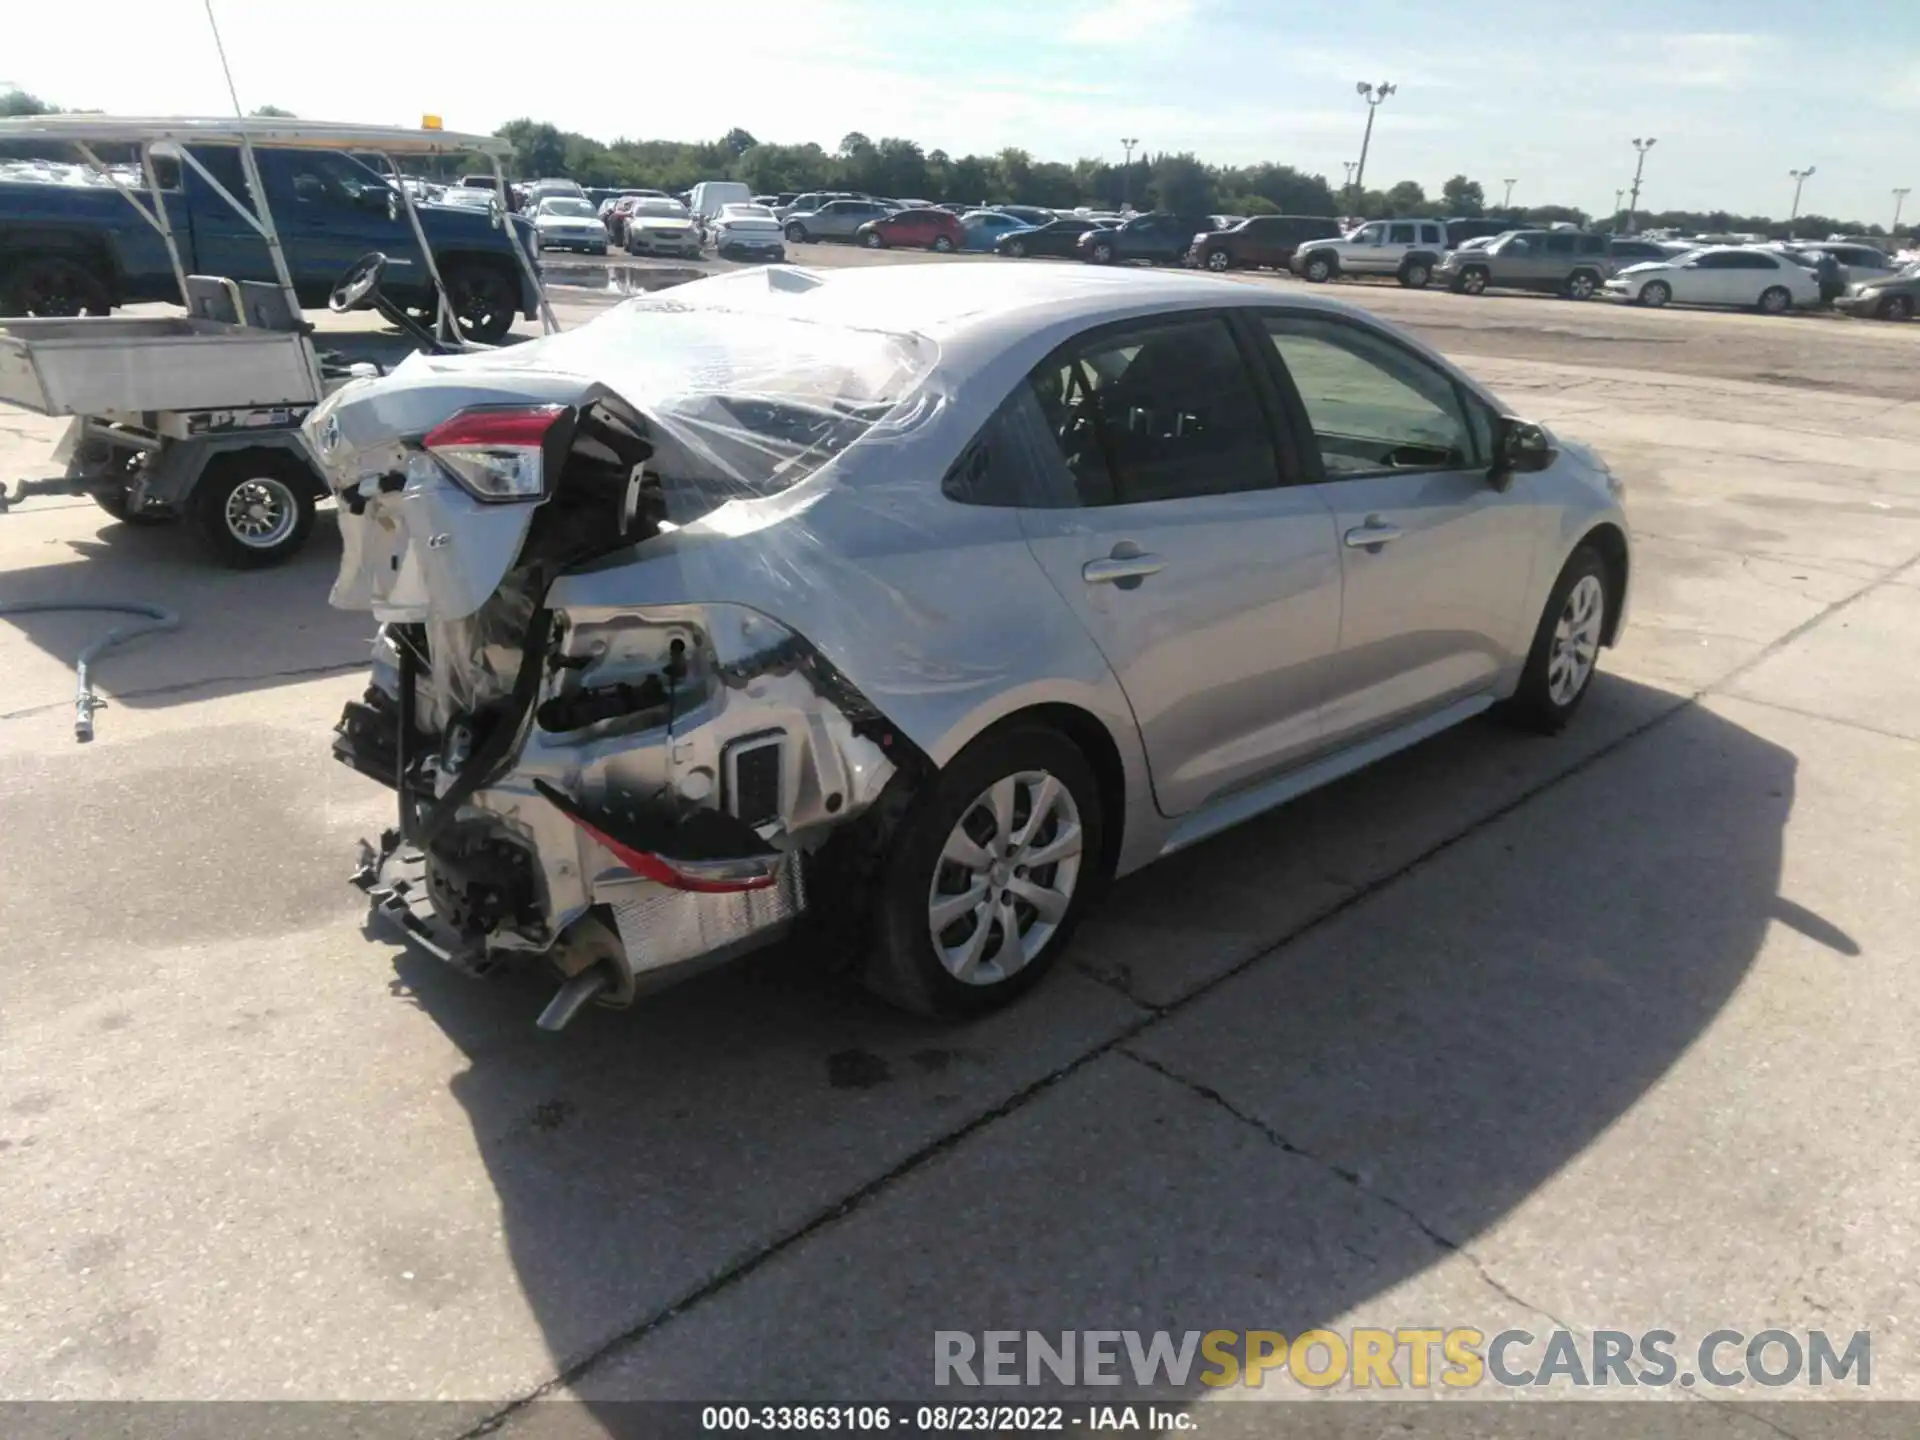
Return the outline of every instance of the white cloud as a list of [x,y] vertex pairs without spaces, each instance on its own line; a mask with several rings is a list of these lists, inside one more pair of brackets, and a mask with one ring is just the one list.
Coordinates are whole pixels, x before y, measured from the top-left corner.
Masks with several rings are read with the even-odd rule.
[[1102,5],[1081,11],[1067,27],[1065,36],[1068,41],[1082,44],[1131,46],[1149,40],[1166,38],[1169,31],[1190,20],[1194,7],[1193,0],[1109,0]]

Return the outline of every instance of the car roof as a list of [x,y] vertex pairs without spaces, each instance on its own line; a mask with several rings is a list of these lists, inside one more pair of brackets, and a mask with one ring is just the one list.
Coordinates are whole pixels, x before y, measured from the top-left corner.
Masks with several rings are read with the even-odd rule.
[[1243,285],[1233,281],[1179,271],[1158,273],[1090,267],[973,265],[844,267],[828,270],[742,271],[674,287],[676,304],[816,317],[859,328],[924,334],[937,340],[991,343],[1019,338],[1040,326],[1090,324],[1173,308],[1276,305],[1368,317],[1337,300]]

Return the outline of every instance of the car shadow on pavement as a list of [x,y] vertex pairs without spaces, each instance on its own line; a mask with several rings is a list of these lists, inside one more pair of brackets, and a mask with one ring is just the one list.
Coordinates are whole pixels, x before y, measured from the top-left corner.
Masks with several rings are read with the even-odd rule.
[[[1845,950],[1845,930],[1779,896],[1783,830],[1793,806],[1796,757],[1703,705],[1609,677],[1569,736],[1550,742],[1474,725],[1314,796],[1292,826],[1285,811],[1129,879],[1115,901],[1177,942],[1182,917],[1239,945],[1192,947],[1192,970],[1134,992],[1083,953],[1012,1012],[948,1030],[895,1015],[776,951],[548,1037],[530,1023],[551,988],[530,979],[480,985],[401,952],[395,992],[428,1012],[471,1062],[452,1084],[497,1193],[504,1239],[558,1374],[589,1399],[849,1398],[928,1394],[935,1329],[1268,1328],[1292,1334],[1383,1300],[1474,1243],[1632,1109],[1700,1037],[1741,982],[1776,916]],[[1383,839],[1372,874],[1345,874],[1317,903],[1292,912],[1265,894],[1308,883],[1300,851],[1336,850],[1335,824]],[[1475,1323],[1486,1315],[1425,1313],[1399,1323]],[[1614,726],[1610,740],[1574,745],[1588,721]],[[1476,1287],[1468,1299],[1497,1311],[1499,1295]]]
[[[164,606],[181,616],[178,631],[139,639],[102,657],[93,669],[96,688],[130,708],[150,708],[291,683],[325,670],[366,663],[374,624],[367,615],[335,611],[326,600],[340,561],[339,527],[331,506],[322,506],[304,550],[277,568],[252,571],[229,570],[210,559],[187,523],[130,526],[99,514],[97,530],[80,537],[63,516],[60,544],[76,557],[68,561],[0,571],[0,605],[70,601],[134,601]],[[52,611],[0,617],[0,628],[11,629],[70,669],[83,649],[121,621],[108,614]],[[61,681],[46,696],[15,694],[9,708],[69,698],[71,682]],[[30,511],[13,524],[32,523]]]

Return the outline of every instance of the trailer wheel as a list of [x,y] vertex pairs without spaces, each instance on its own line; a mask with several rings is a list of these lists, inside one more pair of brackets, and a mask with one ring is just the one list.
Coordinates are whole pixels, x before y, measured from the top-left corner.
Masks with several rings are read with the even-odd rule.
[[520,300],[517,284],[495,266],[483,262],[455,261],[442,267],[442,275],[460,329],[467,339],[484,344],[496,344],[508,334],[519,312]]
[[280,564],[302,548],[314,524],[319,481],[305,463],[286,450],[256,449],[219,454],[208,462],[192,494],[191,509],[202,538],[217,559],[233,569],[255,569]]
[[176,517],[164,510],[131,510],[129,492],[124,486],[109,490],[95,490],[87,492],[96,504],[118,522],[131,526],[151,526],[168,523]]
[[13,264],[0,279],[0,313],[39,318],[64,318],[84,315],[105,316],[111,311],[111,297],[106,285],[93,270],[75,260],[59,255],[31,255]]

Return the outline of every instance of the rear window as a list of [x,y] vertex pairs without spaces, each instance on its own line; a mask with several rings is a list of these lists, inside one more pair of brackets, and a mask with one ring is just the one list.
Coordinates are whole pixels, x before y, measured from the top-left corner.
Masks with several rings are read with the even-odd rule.
[[856,328],[760,311],[749,294],[740,309],[687,305],[665,295],[635,298],[581,327],[501,352],[419,363],[446,369],[526,366],[595,378],[643,413],[674,443],[661,446],[659,471],[668,479],[694,486],[712,503],[773,495],[805,479],[873,430],[918,391],[938,358],[938,346],[922,336]]

